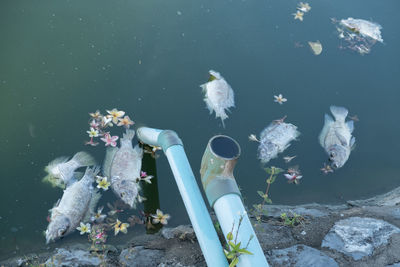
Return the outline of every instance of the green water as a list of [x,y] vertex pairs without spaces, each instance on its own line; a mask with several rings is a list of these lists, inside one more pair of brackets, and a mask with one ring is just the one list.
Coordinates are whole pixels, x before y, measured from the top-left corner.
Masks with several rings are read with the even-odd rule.
[[[248,141],[248,134],[257,134],[274,119],[288,115],[287,121],[296,124],[302,134],[283,155],[298,155],[292,163],[299,165],[304,177],[298,186],[288,184],[282,175],[272,186],[270,196],[274,202],[291,204],[311,202],[340,203],[350,199],[364,198],[387,191],[400,185],[399,148],[400,125],[398,109],[400,76],[399,51],[400,43],[398,11],[400,4],[397,0],[365,1],[326,0],[309,2],[312,8],[301,23],[292,18],[298,1],[152,1],[35,1],[3,0],[0,4],[0,109],[1,119],[0,142],[0,197],[0,258],[47,248],[42,232],[47,226],[46,213],[63,193],[41,183],[44,166],[55,157],[72,154],[81,150],[90,151],[100,163],[104,156],[104,147],[85,147],[88,112],[116,108],[124,110],[137,124],[177,131],[182,139],[194,172],[198,176],[201,158],[208,140],[216,134],[226,134],[239,141],[242,153],[234,172],[248,206],[260,201],[256,191],[265,189],[265,174],[256,158],[257,144]],[[319,171],[327,157],[316,139],[323,125],[323,117],[331,104],[343,105],[360,118],[355,127],[356,147],[345,166],[333,174],[325,176]],[[362,56],[351,51],[338,49],[340,43],[331,20],[332,16],[339,19],[349,17],[371,19],[381,24],[384,44],[376,44],[369,55]],[[226,128],[207,111],[199,85],[207,81],[209,68],[220,72],[234,89],[236,106],[225,122]],[[187,215],[166,159],[163,155],[157,160],[161,208],[172,216],[169,225],[188,223]],[[314,57],[306,43],[317,40],[323,44],[323,53]],[[273,102],[273,95],[282,94],[289,100],[283,106]],[[76,233],[59,242],[86,241]],[[270,161],[271,165],[286,167],[282,159]],[[112,193],[106,192],[103,201],[114,201]],[[295,42],[301,43],[305,47],[296,47]]]

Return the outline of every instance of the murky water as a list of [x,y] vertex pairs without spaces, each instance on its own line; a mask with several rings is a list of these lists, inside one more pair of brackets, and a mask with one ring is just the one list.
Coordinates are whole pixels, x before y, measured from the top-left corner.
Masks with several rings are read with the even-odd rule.
[[[2,126],[0,133],[0,196],[0,258],[47,247],[42,232],[46,227],[47,212],[61,195],[61,190],[53,189],[41,182],[44,166],[55,157],[72,154],[81,150],[90,151],[100,163],[104,156],[104,147],[85,147],[88,112],[116,108],[124,110],[137,124],[177,131],[182,139],[193,170],[197,176],[202,155],[209,138],[217,134],[228,134],[241,144],[241,153],[235,173],[247,205],[261,201],[255,191],[265,189],[265,174],[256,158],[257,144],[247,141],[250,133],[258,134],[271,121],[287,115],[287,121],[296,124],[302,134],[283,155],[298,155],[292,162],[299,165],[304,177],[300,186],[288,185],[283,175],[273,184],[270,195],[274,203],[337,202],[366,197],[387,191],[400,184],[398,157],[400,129],[398,110],[400,76],[399,51],[400,43],[398,11],[400,4],[397,0],[373,1],[358,0],[350,2],[343,0],[310,1],[311,9],[302,22],[292,19],[298,1],[98,1],[27,1],[5,0],[0,3],[0,110]],[[331,104],[343,105],[361,120],[355,124],[356,148],[343,168],[325,177],[319,170],[327,158],[317,139],[323,124],[323,117]],[[376,44],[369,55],[361,56],[353,52],[339,49],[340,42],[331,20],[332,16],[339,19],[349,17],[371,19],[381,24],[384,44]],[[236,106],[222,128],[220,120],[208,114],[199,85],[207,81],[209,69],[219,70],[235,91]],[[161,208],[172,215],[170,225],[189,222],[166,158],[162,156],[157,161]],[[313,55],[306,42],[317,40],[323,44],[323,53],[318,56]],[[283,106],[273,102],[273,96],[281,93],[289,100]],[[74,239],[87,241],[77,233],[59,242],[68,242]],[[270,161],[271,165],[287,167],[281,159]],[[112,201],[115,197],[108,191],[103,201]]]

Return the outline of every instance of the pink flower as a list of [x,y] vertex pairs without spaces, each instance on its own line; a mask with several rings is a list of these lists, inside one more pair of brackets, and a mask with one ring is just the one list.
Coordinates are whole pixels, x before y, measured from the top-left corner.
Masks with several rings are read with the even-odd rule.
[[105,142],[105,146],[109,146],[116,147],[117,143],[116,141],[117,141],[119,137],[117,136],[112,136],[108,133],[105,133],[103,138],[100,139]]
[[143,171],[140,172],[140,177],[143,178],[147,176],[147,173]]
[[99,127],[99,123],[94,120],[92,120],[89,124],[91,128],[97,129]]
[[100,239],[103,238],[104,234],[105,233],[102,232],[98,233],[95,237],[96,239]]
[[302,176],[295,173],[291,173],[293,174],[284,174],[284,175],[289,181],[289,183],[295,182],[293,183],[297,184],[299,183],[298,179],[299,181],[302,177]]

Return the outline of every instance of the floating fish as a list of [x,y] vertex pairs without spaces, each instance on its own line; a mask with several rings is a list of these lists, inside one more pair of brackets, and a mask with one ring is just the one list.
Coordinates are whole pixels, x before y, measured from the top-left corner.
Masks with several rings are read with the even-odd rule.
[[260,137],[260,143],[258,149],[258,157],[264,165],[272,159],[277,157],[278,153],[280,153],[290,146],[290,142],[295,139],[301,134],[297,130],[296,126],[292,124],[283,122],[273,122],[261,132]]
[[139,194],[140,186],[138,182],[140,179],[140,175],[143,153],[143,149],[137,145],[132,149],[132,140],[136,131],[127,129],[120,142],[120,148],[116,147],[111,147],[106,150],[106,156],[103,165],[103,174],[111,179],[111,187],[113,191],[121,200],[132,208],[136,207],[136,204],[139,199]]
[[344,44],[341,48],[346,48],[357,52],[363,55],[368,54],[373,46],[377,42],[383,43],[383,39],[381,33],[382,26],[376,23],[366,20],[360,19],[356,19],[349,17],[349,18],[338,21],[336,19],[332,19],[333,23],[337,24],[336,28],[338,32],[338,37],[343,40]]
[[74,176],[76,176],[75,170],[82,167],[92,166],[96,164],[95,159],[91,155],[86,152],[81,151],[75,154],[69,161],[67,157],[61,157],[57,158],[48,164],[45,168],[45,171],[49,174],[41,180],[50,184],[55,187],[59,187],[63,189],[67,186],[75,181]]
[[94,209],[101,195],[93,188],[92,183],[94,182],[94,178],[99,171],[99,167],[92,168],[87,168],[85,174],[81,180],[70,185],[65,189],[62,197],[51,210],[50,222],[45,233],[46,237],[46,243],[61,238],[74,231],[81,222],[89,221],[92,214],[95,214]]
[[329,156],[329,160],[332,162],[331,167],[335,169],[342,167],[348,159],[351,151],[355,143],[355,138],[351,135],[354,129],[354,122],[351,120],[346,122],[345,120],[348,114],[348,110],[343,107],[331,106],[330,109],[331,112],[335,118],[335,122],[329,114],[325,114],[325,123],[321,132],[319,136],[319,141],[321,145]]
[[310,47],[315,55],[320,55],[322,51],[322,45],[319,41],[313,42],[309,41],[308,43]]
[[210,77],[209,82],[201,85],[200,86],[205,94],[204,100],[211,114],[214,110],[217,117],[221,118],[222,123],[225,128],[224,121],[227,117],[226,111],[230,108],[235,106],[234,101],[234,93],[231,87],[221,75],[217,71],[209,70]]

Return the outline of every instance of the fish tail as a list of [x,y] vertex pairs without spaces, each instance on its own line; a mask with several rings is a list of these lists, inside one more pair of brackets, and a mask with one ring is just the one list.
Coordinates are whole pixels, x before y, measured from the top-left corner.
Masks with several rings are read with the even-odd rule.
[[62,189],[66,188],[64,182],[60,178],[55,176],[51,174],[47,174],[42,180],[43,183],[47,183],[51,185],[53,187],[58,187]]
[[127,129],[126,131],[127,132],[123,134],[122,140],[132,141],[132,139],[133,139],[135,135],[135,131],[131,129]]
[[80,167],[81,166],[92,166],[96,164],[96,161],[93,156],[92,157],[89,153],[82,151],[80,151],[73,156],[72,160],[78,163]]
[[335,106],[331,106],[330,109],[331,112],[334,116],[336,121],[342,121],[344,122],[348,114],[348,110],[344,107]]
[[85,172],[84,177],[89,177],[93,179],[100,171],[100,166],[95,166],[91,168],[89,167],[87,167]]
[[62,156],[64,157],[61,157],[57,158],[52,161],[45,167],[45,171],[50,174],[55,174],[56,170],[56,169],[59,165],[64,163],[68,161],[68,157]]

